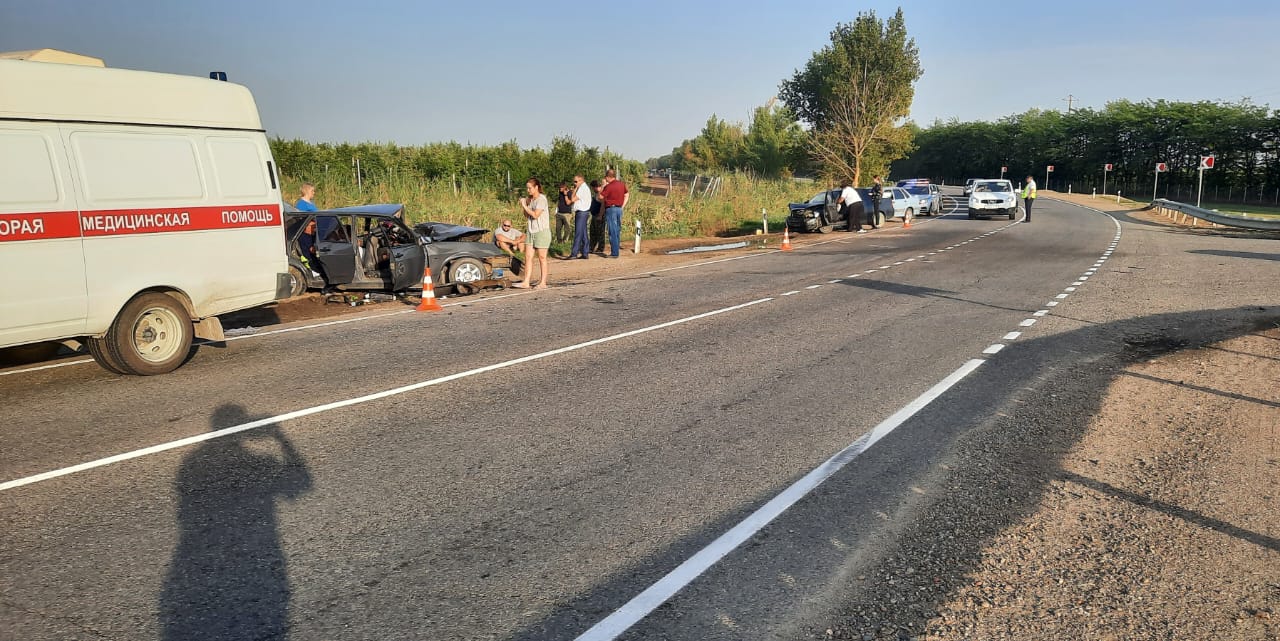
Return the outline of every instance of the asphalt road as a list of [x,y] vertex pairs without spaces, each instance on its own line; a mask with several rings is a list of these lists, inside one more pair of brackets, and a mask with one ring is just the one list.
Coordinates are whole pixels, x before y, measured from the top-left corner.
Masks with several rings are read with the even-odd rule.
[[[797,249],[475,303],[435,314],[372,315],[353,322],[261,336],[201,349],[175,374],[147,378],[114,376],[94,366],[72,366],[0,376],[0,524],[0,639],[570,639],[586,632],[709,545],[724,555],[707,570],[684,570],[676,595],[634,624],[593,629],[594,638],[747,639],[796,638],[821,629],[855,575],[881,559],[947,464],[951,445],[1017,403],[1062,413],[1039,383],[1054,370],[1092,357],[1106,333],[1082,332],[1079,318],[1090,306],[1117,320],[1155,308],[1204,307],[1173,290],[1186,282],[1173,277],[1137,311],[1122,268],[1134,223],[1062,203],[1040,202],[1032,225],[950,216],[865,235],[834,233]],[[896,428],[769,524],[747,533],[741,546],[712,542],[876,426]],[[1141,250],[1145,259],[1180,241],[1208,251],[1241,251],[1238,239],[1171,239]],[[973,371],[903,421],[891,417],[966,365]],[[248,424],[249,429],[149,453],[138,450]],[[1244,306],[1268,295],[1242,288],[1229,301]],[[67,467],[123,454],[129,457],[66,474]]]

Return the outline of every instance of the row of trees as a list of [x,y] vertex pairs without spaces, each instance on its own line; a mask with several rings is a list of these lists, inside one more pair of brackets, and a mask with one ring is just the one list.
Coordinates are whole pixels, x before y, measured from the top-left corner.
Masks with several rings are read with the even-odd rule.
[[796,173],[817,173],[834,180],[848,179],[860,184],[868,173],[886,173],[889,163],[911,150],[913,128],[902,124],[909,112],[916,82],[923,73],[914,39],[908,36],[901,8],[888,21],[879,20],[873,11],[859,14],[853,22],[840,24],[830,33],[830,43],[814,54],[805,66],[780,84],[778,99],[754,110],[750,124],[726,122],[713,115],[697,137],[685,141],[669,155],[649,160],[649,166],[702,173],[732,170],[753,172],[768,177],[781,177]]
[[537,176],[548,190],[551,183],[569,179],[579,172],[590,179],[602,176],[608,167],[618,168],[625,179],[638,180],[644,175],[644,165],[593,147],[587,147],[568,137],[555,138],[548,150],[538,147],[523,149],[513,141],[494,146],[463,145],[455,142],[426,144],[421,146],[401,146],[389,143],[333,144],[277,139],[271,141],[272,151],[282,174],[304,181],[346,182],[373,185],[389,182],[422,182],[449,181],[472,190],[483,189],[506,195],[509,177],[513,190],[522,191],[526,178]]
[[1260,195],[1280,188],[1280,112],[1248,102],[1178,102],[1159,100],[1136,102],[1122,100],[1109,103],[1102,110],[1080,109],[1067,113],[1033,110],[991,122],[939,122],[914,134],[916,149],[910,156],[893,164],[893,175],[930,177],[954,181],[970,177],[996,176],[1003,165],[1016,180],[1031,174],[1043,180],[1046,166],[1053,165],[1052,183],[1065,189],[1068,183],[1081,192],[1101,186],[1105,164],[1114,165],[1107,177],[1109,185],[1127,185],[1150,194],[1156,163],[1166,163],[1169,171],[1159,177],[1160,185],[1171,191],[1196,183],[1200,157],[1215,154],[1215,169],[1204,173],[1205,187],[1233,187],[1238,194],[1247,188]]

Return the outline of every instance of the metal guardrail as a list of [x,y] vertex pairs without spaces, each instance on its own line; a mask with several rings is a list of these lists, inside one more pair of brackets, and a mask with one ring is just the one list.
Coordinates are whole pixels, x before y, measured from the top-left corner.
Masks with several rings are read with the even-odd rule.
[[1280,231],[1280,218],[1251,216],[1247,214],[1227,214],[1165,199],[1155,199],[1148,208],[1174,219],[1181,224],[1190,219],[1193,227],[1198,219],[1218,225],[1265,231]]

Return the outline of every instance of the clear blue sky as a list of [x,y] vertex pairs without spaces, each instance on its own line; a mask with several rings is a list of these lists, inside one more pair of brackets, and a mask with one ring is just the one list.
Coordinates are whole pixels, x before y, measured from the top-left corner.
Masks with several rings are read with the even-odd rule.
[[[405,145],[450,140],[486,144],[515,139],[524,147],[545,146],[559,133],[639,159],[663,154],[697,132],[710,114],[741,121],[776,93],[778,84],[825,44],[831,27],[869,8],[888,18],[899,3],[796,0],[789,2],[468,2],[237,0],[0,0],[0,51],[51,47],[104,58],[109,66],[201,75],[218,68],[253,91],[270,134],[314,141],[391,141]],[[940,1],[903,3],[908,30],[917,41],[925,73],[917,85],[912,117],[924,126],[938,119],[992,119],[1033,108],[1065,109],[1068,93],[1077,97],[1077,105],[1098,108],[1113,99],[1241,99],[1280,104],[1280,3],[1273,0],[1131,2],[1127,0],[1056,2]]]

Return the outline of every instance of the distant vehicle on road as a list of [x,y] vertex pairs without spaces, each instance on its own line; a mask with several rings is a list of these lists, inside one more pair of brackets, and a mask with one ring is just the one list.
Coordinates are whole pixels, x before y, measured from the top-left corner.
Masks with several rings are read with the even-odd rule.
[[[374,204],[313,212],[291,212],[286,214],[286,251],[288,255],[291,295],[300,295],[308,289],[327,287],[344,290],[402,291],[420,287],[425,265],[430,264],[433,284],[443,287],[492,278],[494,269],[510,267],[510,257],[491,243],[477,242],[488,230],[441,223],[420,223],[411,229],[403,221],[403,204]],[[313,269],[301,260],[307,226],[314,221],[315,258],[321,269]]]
[[902,188],[919,199],[920,203],[918,212],[922,216],[932,216],[941,212],[942,205],[940,188],[932,183],[927,179],[908,179],[898,181],[896,186]]
[[976,181],[968,200],[968,218],[974,219],[981,215],[1000,214],[1006,214],[1009,220],[1014,220],[1018,209],[1018,199],[1011,182],[1005,179],[985,179]]
[[888,216],[894,218],[909,218],[922,210],[922,204],[920,198],[901,187],[884,187],[883,192],[883,202],[889,202],[892,209]]

